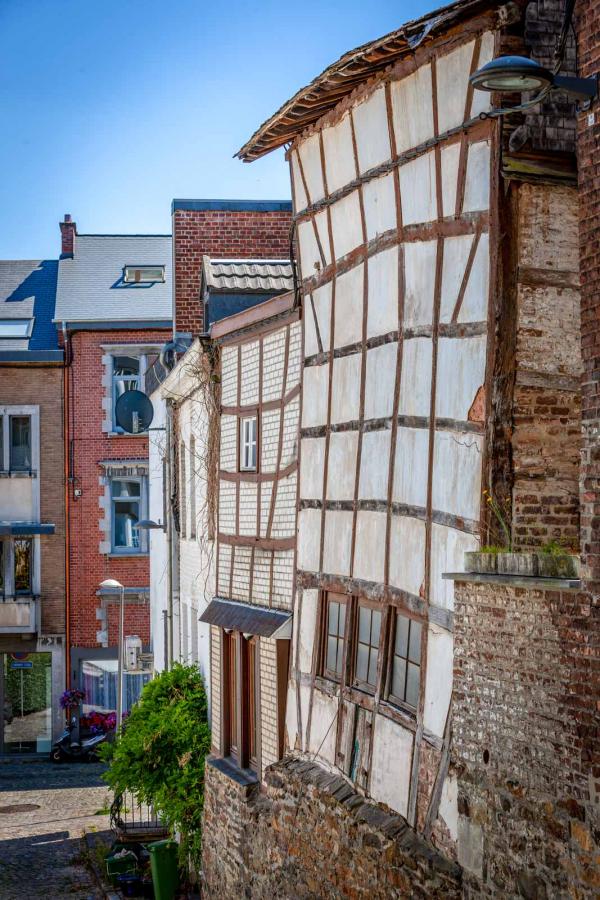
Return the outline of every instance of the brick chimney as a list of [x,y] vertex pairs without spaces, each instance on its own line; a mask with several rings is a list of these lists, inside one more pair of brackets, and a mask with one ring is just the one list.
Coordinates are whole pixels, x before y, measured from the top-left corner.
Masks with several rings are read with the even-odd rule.
[[292,215],[290,201],[181,200],[174,200],[172,204],[172,223],[175,295],[174,302],[175,329],[180,333],[190,333],[195,336],[203,331],[202,310],[200,299],[200,282],[203,254],[217,258],[256,259],[288,259]]
[[77,232],[77,227],[70,214],[64,214],[64,221],[60,222],[59,225],[61,232],[61,257],[73,257],[75,248],[75,239]]

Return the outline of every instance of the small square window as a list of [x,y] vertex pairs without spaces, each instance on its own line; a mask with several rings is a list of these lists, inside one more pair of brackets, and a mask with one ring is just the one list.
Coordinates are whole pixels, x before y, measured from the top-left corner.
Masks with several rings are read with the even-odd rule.
[[347,606],[346,600],[339,595],[329,594],[326,599],[323,644],[322,671],[324,676],[336,681],[341,681],[342,677]]
[[30,471],[32,466],[31,441],[31,416],[10,416],[10,467],[11,471]]
[[113,479],[111,483],[112,525],[112,546],[114,552],[141,552],[140,541],[140,532],[136,525],[141,518],[142,490],[141,480],[121,479]]
[[0,339],[11,339],[28,338],[31,334],[33,319],[0,319]]
[[240,419],[240,471],[257,471],[257,443],[258,425],[256,416],[244,417]]
[[356,644],[354,666],[354,684],[358,687],[374,693],[377,683],[377,665],[381,634],[382,616],[382,611],[371,607],[359,605],[358,614]]
[[124,268],[124,274],[123,279],[126,284],[145,284],[165,281],[165,269],[164,265],[126,265]]
[[394,640],[391,656],[391,668],[389,680],[388,697],[392,702],[407,705],[414,709],[418,707],[420,689],[422,624],[397,612],[395,621]]

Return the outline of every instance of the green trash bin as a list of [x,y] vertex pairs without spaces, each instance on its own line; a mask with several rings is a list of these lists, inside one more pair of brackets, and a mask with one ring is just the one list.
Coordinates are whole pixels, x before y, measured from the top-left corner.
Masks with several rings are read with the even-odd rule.
[[155,900],[174,900],[179,884],[178,865],[177,861],[178,851],[178,846],[175,841],[166,839],[146,845],[150,855],[151,869]]

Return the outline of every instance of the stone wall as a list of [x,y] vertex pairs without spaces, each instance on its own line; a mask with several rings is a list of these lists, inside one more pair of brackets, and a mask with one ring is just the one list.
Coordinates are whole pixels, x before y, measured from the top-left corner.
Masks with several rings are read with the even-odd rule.
[[591,686],[600,658],[598,612],[587,595],[558,581],[555,591],[539,583],[527,588],[508,577],[481,584],[473,580],[478,576],[466,576],[455,587],[455,666],[452,759],[458,775],[458,859],[463,867],[466,897],[523,896],[533,898],[560,897],[597,898],[600,891],[599,771],[592,763],[598,736],[597,698]]
[[255,900],[281,898],[320,898],[367,897],[371,900],[405,897],[451,900],[460,896],[460,869],[413,832],[402,817],[358,795],[343,777],[331,774],[312,762],[289,758],[267,769],[264,792],[260,793],[257,784],[246,781],[222,760],[208,760],[206,771],[203,851],[203,898],[251,897]]

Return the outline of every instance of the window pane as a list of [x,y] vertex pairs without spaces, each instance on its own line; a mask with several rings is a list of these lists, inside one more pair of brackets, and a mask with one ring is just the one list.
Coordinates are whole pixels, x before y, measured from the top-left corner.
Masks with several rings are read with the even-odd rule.
[[115,356],[113,359],[113,374],[116,376],[124,376],[139,375],[139,359],[135,357],[121,356]]
[[413,621],[411,623],[410,633],[409,650],[408,657],[413,663],[420,664],[421,654],[421,624]]
[[141,483],[137,481],[126,481],[116,479],[112,481],[112,493],[113,497],[141,497]]
[[30,592],[32,587],[31,578],[31,557],[32,543],[30,539],[17,539],[14,543],[14,570],[15,592]]
[[139,533],[138,529],[134,527],[139,520],[139,502],[115,501],[115,525],[114,546],[121,548],[133,548],[137,549],[139,546]]
[[375,686],[377,682],[377,668],[378,654],[376,649],[371,649],[370,654],[369,663],[368,676],[367,680],[370,685]]
[[380,636],[382,615],[381,611],[376,610],[372,612],[371,637],[371,643],[373,647],[379,647]]
[[329,601],[328,620],[328,633],[331,635],[335,635],[339,634],[339,624],[340,604]]
[[358,634],[359,641],[365,644],[369,644],[370,642],[371,610],[369,608],[361,607],[359,609],[359,636]]
[[336,638],[330,635],[327,640],[327,648],[326,667],[329,671],[337,673],[337,648],[338,642]]
[[356,666],[356,679],[366,683],[368,674],[369,654],[368,648],[365,644],[359,643],[357,647]]
[[405,682],[406,674],[406,660],[399,656],[394,656],[393,665],[391,691],[393,695],[399,699],[404,699]]
[[416,708],[418,704],[419,694],[420,667],[409,662],[408,665],[408,672],[406,694],[406,702]]
[[408,636],[409,620],[405,617],[397,614],[396,621],[395,653],[400,656],[406,657],[408,653]]
[[31,437],[30,416],[10,416],[11,434],[10,461],[10,468],[16,470],[31,469]]
[[6,556],[5,555],[5,542],[0,540],[0,591],[3,592],[4,590],[4,568]]
[[338,632],[341,638],[344,638],[345,628],[346,608],[346,604],[339,604],[339,621]]
[[11,338],[28,337],[31,323],[31,319],[4,319],[0,321],[0,338]]

